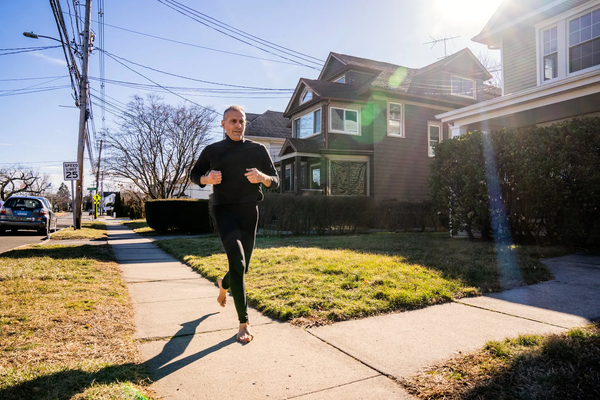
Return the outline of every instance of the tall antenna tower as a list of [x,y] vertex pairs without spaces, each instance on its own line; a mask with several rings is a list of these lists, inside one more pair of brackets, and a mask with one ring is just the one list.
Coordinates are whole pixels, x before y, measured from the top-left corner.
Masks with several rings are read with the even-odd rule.
[[458,38],[461,36],[449,37],[445,37],[440,39],[436,39],[430,36],[432,40],[431,42],[423,43],[424,44],[432,44],[431,49],[437,44],[441,42],[443,42],[444,46],[444,55],[443,59],[447,57],[447,41]]

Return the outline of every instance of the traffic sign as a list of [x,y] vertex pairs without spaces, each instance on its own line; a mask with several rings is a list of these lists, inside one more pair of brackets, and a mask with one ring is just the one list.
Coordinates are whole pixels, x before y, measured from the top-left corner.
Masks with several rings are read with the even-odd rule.
[[94,191],[98,189],[94,187],[95,188],[87,188],[88,191]]
[[79,172],[79,163],[77,162],[63,162],[64,181],[65,180],[69,180],[71,181],[80,179]]

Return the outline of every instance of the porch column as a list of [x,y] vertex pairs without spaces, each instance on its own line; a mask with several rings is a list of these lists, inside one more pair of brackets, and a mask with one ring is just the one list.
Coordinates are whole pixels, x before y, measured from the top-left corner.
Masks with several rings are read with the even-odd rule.
[[301,172],[301,159],[300,155],[295,157],[294,168],[294,185],[293,189],[297,195],[301,195],[301,185],[302,181]]
[[468,126],[464,125],[458,125],[453,126],[450,126],[450,129],[451,133],[450,137],[453,138],[466,134],[468,131]]

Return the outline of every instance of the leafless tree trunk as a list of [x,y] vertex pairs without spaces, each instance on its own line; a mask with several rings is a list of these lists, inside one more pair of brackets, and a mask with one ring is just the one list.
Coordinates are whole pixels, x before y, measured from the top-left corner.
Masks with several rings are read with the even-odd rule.
[[148,198],[155,199],[180,197],[189,184],[189,173],[202,148],[209,142],[211,125],[216,117],[214,109],[195,106],[187,107],[183,105],[175,107],[162,103],[162,99],[155,95],[149,95],[146,102],[140,97],[136,96],[128,105],[127,111],[121,118],[118,132],[107,132],[106,139],[108,155],[106,161],[107,168],[113,175],[131,180]]
[[40,175],[39,171],[17,165],[0,168],[0,196],[3,201],[9,198],[10,196],[20,194],[25,195],[27,194],[41,196],[48,188],[50,181],[49,175]]

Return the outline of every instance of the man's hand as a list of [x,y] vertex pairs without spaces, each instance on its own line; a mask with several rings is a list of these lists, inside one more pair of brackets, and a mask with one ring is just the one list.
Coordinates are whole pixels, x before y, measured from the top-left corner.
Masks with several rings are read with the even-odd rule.
[[245,169],[248,171],[245,175],[249,181],[250,182],[255,184],[262,183],[269,188],[272,182],[267,176],[255,168],[253,168],[247,169],[249,168]]
[[210,184],[215,185],[220,184],[222,179],[222,175],[220,171],[217,171],[211,170],[208,174],[201,177],[200,181],[202,185]]

